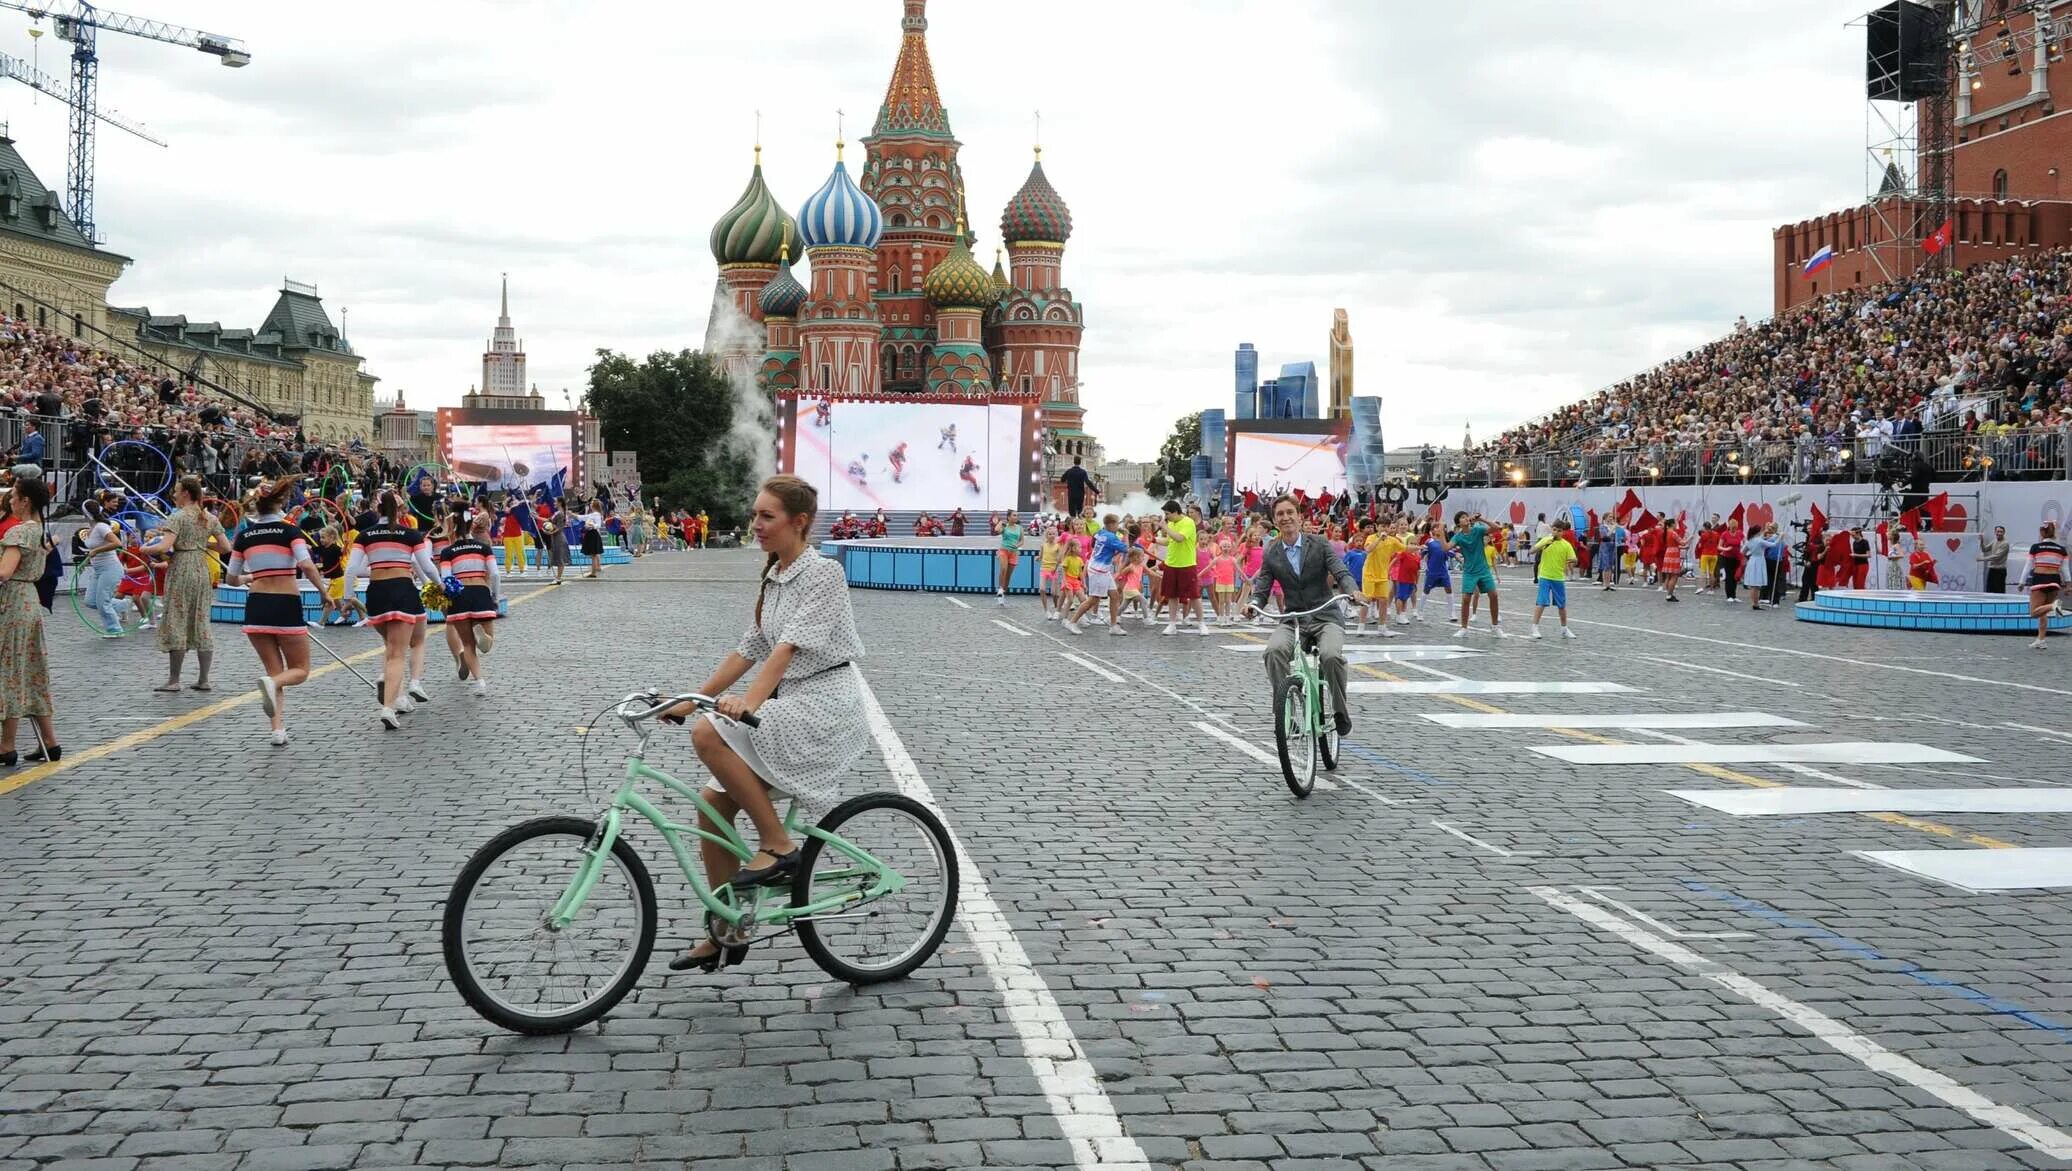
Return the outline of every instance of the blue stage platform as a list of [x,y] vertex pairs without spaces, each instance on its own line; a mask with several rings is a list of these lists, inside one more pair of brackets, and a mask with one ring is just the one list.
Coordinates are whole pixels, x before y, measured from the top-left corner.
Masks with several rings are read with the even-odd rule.
[[[602,565],[630,565],[634,560],[629,550],[614,546],[607,546],[602,555]],[[528,546],[526,559],[528,568],[536,567],[541,564],[540,549]],[[578,548],[572,546],[570,554],[571,565],[588,566],[588,559],[583,556]],[[501,568],[504,564],[502,547],[499,540],[490,542],[498,564]]]
[[[1865,628],[1975,633],[2035,634],[2037,620],[2030,616],[2028,594],[1999,594],[1879,590],[1818,590],[1813,601],[1795,603],[1795,617],[1801,621]],[[2072,614],[2053,616],[2049,628],[2055,632],[2072,632]]]
[[[820,552],[842,563],[851,587],[896,590],[992,594],[998,587],[999,567],[998,537],[988,536],[969,537],[903,538],[823,541]],[[1036,594],[1041,542],[1032,534],[1026,537],[1023,552],[1010,580],[1008,593]]]
[[[217,623],[239,623],[243,621],[247,588],[239,586],[217,585],[211,607],[210,620]],[[301,590],[304,620],[311,623],[320,622],[322,613],[321,599],[318,594],[305,584]],[[507,596],[498,598],[498,611],[500,616],[508,615],[509,601]],[[444,622],[444,615],[434,612],[429,615],[433,622]],[[364,604],[365,592],[364,586],[357,595]]]

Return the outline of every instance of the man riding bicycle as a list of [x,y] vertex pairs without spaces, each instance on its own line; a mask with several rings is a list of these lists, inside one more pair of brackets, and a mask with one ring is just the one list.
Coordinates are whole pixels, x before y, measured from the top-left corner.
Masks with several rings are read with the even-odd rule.
[[[1255,602],[1247,607],[1247,615],[1259,612],[1257,603],[1267,598],[1274,584],[1280,586],[1283,611],[1311,610],[1324,606],[1338,593],[1359,597],[1360,585],[1328,541],[1319,535],[1303,533],[1301,508],[1293,496],[1281,496],[1272,507],[1278,538],[1267,543],[1250,595]],[[1336,609],[1280,625],[1268,642],[1264,656],[1272,696],[1280,696],[1297,648],[1298,626],[1301,637],[1315,642],[1335,718],[1335,731],[1342,737],[1350,733],[1351,722],[1346,702],[1346,666],[1343,651],[1344,611]]]

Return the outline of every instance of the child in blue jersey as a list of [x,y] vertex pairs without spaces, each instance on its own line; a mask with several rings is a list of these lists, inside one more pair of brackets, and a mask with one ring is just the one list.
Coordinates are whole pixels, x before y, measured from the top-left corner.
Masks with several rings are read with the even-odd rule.
[[1447,604],[1450,609],[1453,593],[1450,572],[1451,550],[1428,523],[1420,528],[1421,552],[1424,568],[1424,575],[1420,605],[1420,610],[1429,602],[1429,593],[1442,589],[1447,595]]

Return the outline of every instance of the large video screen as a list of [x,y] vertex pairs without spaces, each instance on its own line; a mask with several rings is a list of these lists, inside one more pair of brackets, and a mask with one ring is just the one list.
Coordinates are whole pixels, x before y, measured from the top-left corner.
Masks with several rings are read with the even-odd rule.
[[1020,509],[1028,488],[1022,405],[829,401],[801,398],[796,401],[793,439],[786,454],[792,472],[818,488],[822,512],[927,511],[945,513],[960,506],[968,513]]
[[566,424],[465,424],[456,422],[450,426],[450,466],[461,479],[486,483],[489,489],[526,492],[538,485],[551,485],[558,474],[567,489],[576,490],[570,467],[574,457],[574,430]]
[[1330,433],[1277,433],[1234,431],[1233,436],[1231,480],[1237,491],[1251,490],[1262,494],[1299,488],[1312,495],[1326,489],[1334,494],[1343,493],[1347,486],[1344,436]]

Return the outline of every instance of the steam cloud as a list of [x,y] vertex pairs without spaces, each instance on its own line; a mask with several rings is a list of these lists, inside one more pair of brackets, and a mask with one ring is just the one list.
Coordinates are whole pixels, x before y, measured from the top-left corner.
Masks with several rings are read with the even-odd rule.
[[773,408],[768,395],[757,385],[756,374],[766,347],[764,326],[739,312],[724,281],[716,281],[706,335],[706,352],[717,360],[732,351],[746,351],[752,358],[740,368],[726,370],[733,398],[733,422],[726,444],[729,451],[738,453],[748,459],[753,477],[750,485],[759,484],[776,471],[775,451],[776,435]]

